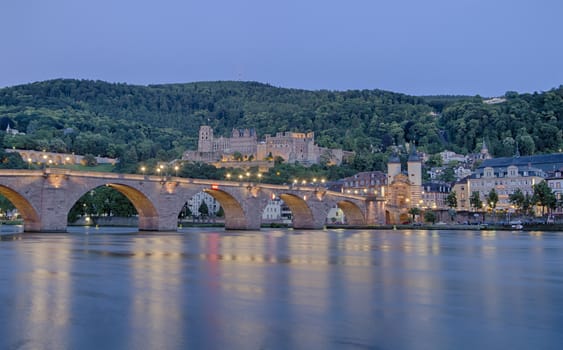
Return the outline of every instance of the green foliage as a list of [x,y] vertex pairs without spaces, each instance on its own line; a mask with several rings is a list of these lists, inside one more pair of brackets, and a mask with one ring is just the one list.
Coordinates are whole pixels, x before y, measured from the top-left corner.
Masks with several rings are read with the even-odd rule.
[[198,209],[198,213],[203,216],[205,216],[209,215],[209,209],[205,201],[202,201]]
[[68,215],[68,222],[74,222],[81,216],[110,216],[129,217],[137,215],[137,211],[130,201],[121,193],[114,189],[108,186],[102,186],[90,191],[81,197],[72,207]]
[[421,210],[417,207],[413,207],[409,209],[408,212],[411,216],[412,218],[411,222],[413,222],[414,224],[416,216],[420,214],[421,212]]
[[517,188],[513,193],[509,195],[509,202],[515,206],[517,210],[522,210],[524,206],[525,202],[525,198],[526,199],[524,194],[520,188]]
[[97,161],[95,156],[92,154],[87,154],[83,157],[82,161],[83,165],[90,167],[96,166],[97,165]]
[[28,168],[28,164],[26,164],[18,153],[12,152],[7,152],[3,149],[0,149],[0,169],[24,169]]
[[540,183],[533,185],[532,204],[541,206],[541,213],[543,217],[546,208],[553,209],[557,206],[556,205],[557,201],[554,193],[545,180],[543,180]]
[[474,210],[478,210],[482,208],[483,204],[480,198],[480,195],[478,191],[473,191],[470,196],[469,201],[472,208],[474,208]]
[[8,210],[9,211],[15,209],[15,207],[12,202],[2,195],[0,195],[0,214],[4,214],[1,216],[4,216]]
[[0,89],[0,128],[9,126],[27,134],[3,135],[3,147],[77,153],[120,158],[115,171],[129,173],[137,171],[138,163],[152,160],[167,161],[179,158],[186,149],[197,149],[199,125],[209,124],[218,136],[228,136],[234,127],[254,127],[260,136],[283,131],[314,131],[319,146],[356,151],[356,157],[347,167],[356,171],[384,170],[389,146],[414,141],[422,152],[435,153],[447,148],[462,153],[477,151],[484,138],[494,156],[513,155],[517,145],[521,154],[557,152],[563,148],[563,87],[541,93],[527,94],[507,93],[503,103],[486,104],[481,97],[451,96],[414,97],[380,90],[312,91],[279,88],[254,82],[213,82],[140,86],[93,81],[60,79]]
[[424,220],[433,224],[435,223],[437,218],[435,213],[434,212],[430,210],[426,210],[424,213]]
[[447,195],[446,200],[446,205],[450,208],[457,208],[458,204],[457,203],[457,195],[455,191],[452,191]]
[[496,208],[496,205],[499,199],[498,194],[494,188],[492,188],[486,197],[487,201],[487,205],[489,205],[492,209]]
[[486,104],[479,98],[459,100],[444,107],[439,122],[440,128],[445,131],[444,135],[447,142],[451,145],[453,150],[463,153],[477,151],[481,141],[486,138],[489,149],[495,157],[515,155],[516,143],[522,155],[559,152],[563,147],[563,86],[558,88],[542,93],[525,94],[507,93],[505,102],[494,104]]
[[220,206],[219,209],[216,214],[217,217],[221,218],[225,216],[225,214],[224,210],[222,206]]

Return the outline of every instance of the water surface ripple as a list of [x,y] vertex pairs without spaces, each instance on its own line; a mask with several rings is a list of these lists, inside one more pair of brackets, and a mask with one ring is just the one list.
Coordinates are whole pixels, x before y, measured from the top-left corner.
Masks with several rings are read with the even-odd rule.
[[559,349],[563,347],[563,233],[468,231],[434,231],[324,230],[312,231],[274,230],[229,232],[221,229],[185,229],[179,232],[157,233],[124,232],[118,229],[74,229],[68,234],[2,234],[0,242],[0,349],[374,349]]

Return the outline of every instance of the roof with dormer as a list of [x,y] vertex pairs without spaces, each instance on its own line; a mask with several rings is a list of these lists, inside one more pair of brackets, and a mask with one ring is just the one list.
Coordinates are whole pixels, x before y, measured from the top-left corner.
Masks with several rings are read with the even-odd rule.
[[520,156],[495,158],[484,160],[476,170],[481,170],[488,167],[491,167],[495,169],[500,168],[504,168],[510,166],[516,166],[520,168],[525,167],[531,167],[540,169],[544,171],[552,171],[563,167],[563,153],[558,153],[554,154],[550,154],[527,156]]

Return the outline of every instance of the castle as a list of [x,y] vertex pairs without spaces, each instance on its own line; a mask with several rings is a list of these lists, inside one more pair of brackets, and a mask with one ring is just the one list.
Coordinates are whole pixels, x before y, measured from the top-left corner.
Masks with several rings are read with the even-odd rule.
[[211,126],[200,126],[197,151],[186,151],[183,156],[183,160],[212,163],[221,166],[221,162],[259,161],[270,161],[280,156],[286,163],[294,163],[298,162],[305,165],[317,164],[323,161],[329,164],[339,165],[353,156],[355,152],[344,151],[340,149],[331,149],[318,146],[314,142],[314,132],[303,133],[291,132],[279,132],[274,136],[266,134],[263,141],[258,141],[255,129],[233,129],[230,137],[215,137]]

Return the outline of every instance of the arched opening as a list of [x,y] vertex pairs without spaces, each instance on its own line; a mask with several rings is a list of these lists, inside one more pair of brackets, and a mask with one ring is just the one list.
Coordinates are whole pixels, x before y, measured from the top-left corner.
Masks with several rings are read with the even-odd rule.
[[361,208],[352,202],[348,201],[340,201],[337,205],[339,209],[341,209],[343,213],[346,224],[351,225],[364,225],[366,222],[364,214],[361,209]]
[[136,189],[126,185],[113,183],[97,187],[90,190],[83,194],[74,204],[68,213],[68,223],[76,225],[109,225],[138,226],[139,230],[158,230],[158,212],[152,203],[143,193]]
[[25,198],[17,192],[5,186],[0,186],[0,194],[1,196],[0,200],[1,206],[0,213],[3,218],[20,219],[23,223],[23,230],[27,232],[40,230],[40,218],[37,211],[26,198]]
[[261,221],[263,225],[268,225],[272,227],[291,226],[292,224],[292,214],[291,210],[287,204],[280,198],[273,193],[262,211],[261,216],[262,221]]
[[225,229],[246,229],[248,226],[246,222],[245,214],[243,209],[239,202],[230,194],[224,191],[217,189],[205,189],[204,192],[210,195],[219,202],[224,212],[224,217]]
[[326,223],[329,225],[340,225],[347,224],[347,218],[344,212],[338,205],[334,205],[333,207],[329,209],[328,214],[327,212]]
[[220,223],[224,222],[225,212],[219,201],[210,194],[204,191],[200,191],[194,195],[185,202],[178,216],[178,223],[180,227],[188,224],[201,223]]
[[292,226],[296,228],[314,228],[314,219],[313,214],[306,202],[306,199],[300,197],[292,194],[280,194],[279,196],[284,203],[288,206],[291,211],[292,217]]

